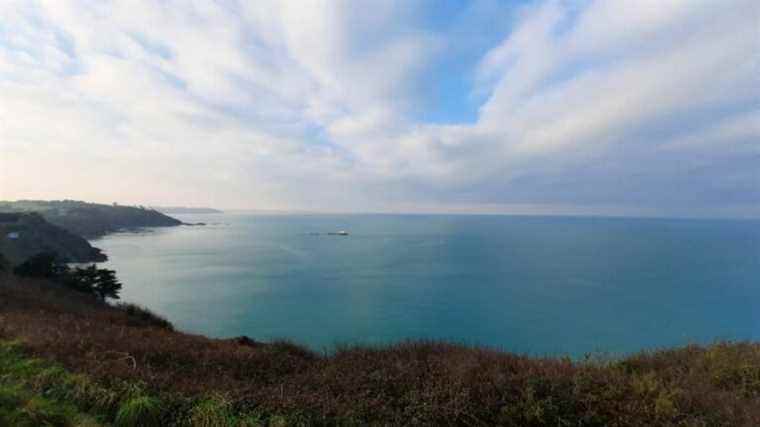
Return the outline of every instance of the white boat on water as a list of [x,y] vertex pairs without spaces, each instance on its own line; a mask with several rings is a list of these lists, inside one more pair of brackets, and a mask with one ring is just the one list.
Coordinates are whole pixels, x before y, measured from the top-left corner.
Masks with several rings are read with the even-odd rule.
[[329,232],[328,235],[335,235],[344,236],[348,236],[349,234],[348,232],[344,230],[339,230],[341,231],[333,232]]

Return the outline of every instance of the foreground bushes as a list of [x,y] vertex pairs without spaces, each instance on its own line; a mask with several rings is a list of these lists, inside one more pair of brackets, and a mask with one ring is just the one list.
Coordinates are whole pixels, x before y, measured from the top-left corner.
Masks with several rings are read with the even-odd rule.
[[124,312],[132,319],[138,323],[144,325],[157,327],[169,330],[174,330],[174,325],[165,318],[156,314],[148,309],[139,305],[131,303],[118,303],[114,305],[115,308]]
[[176,395],[165,395],[163,399],[147,394],[142,385],[125,381],[113,384],[108,389],[83,376],[71,374],[54,363],[29,357],[24,354],[23,347],[19,342],[0,341],[0,426],[28,427],[49,426],[88,426],[114,425],[118,427],[158,427],[170,425],[207,427],[244,426],[265,426],[272,421],[277,422],[281,417],[268,419],[260,414],[232,414],[230,403],[219,396],[184,399]]
[[631,356],[621,360],[573,360],[552,358],[531,358],[497,351],[436,342],[411,342],[377,348],[359,346],[341,348],[331,355],[318,355],[288,342],[263,344],[252,340],[217,340],[179,333],[147,323],[137,323],[136,317],[83,296],[31,281],[0,286],[0,339],[22,339],[25,357],[33,356],[60,364],[77,380],[60,381],[54,372],[25,383],[47,396],[75,404],[79,410],[128,424],[137,420],[161,420],[162,425],[296,425],[300,424],[353,425],[507,425],[518,426],[569,425],[760,426],[760,345],[751,343],[718,343],[708,346],[692,346]]
[[[51,367],[40,361],[23,357],[17,344],[12,343],[0,342],[0,425],[21,427],[54,426],[96,426],[101,425],[96,419],[80,412],[76,406],[66,399],[58,400],[52,398],[45,392],[47,387],[41,384],[64,380],[62,369]],[[60,387],[62,382],[54,386]]]

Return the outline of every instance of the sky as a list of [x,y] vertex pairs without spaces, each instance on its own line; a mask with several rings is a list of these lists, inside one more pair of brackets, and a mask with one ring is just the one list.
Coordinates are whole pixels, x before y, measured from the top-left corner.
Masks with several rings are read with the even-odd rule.
[[760,3],[755,0],[398,0],[198,0],[0,0],[0,199],[74,199],[110,203],[343,212],[421,212],[760,217]]

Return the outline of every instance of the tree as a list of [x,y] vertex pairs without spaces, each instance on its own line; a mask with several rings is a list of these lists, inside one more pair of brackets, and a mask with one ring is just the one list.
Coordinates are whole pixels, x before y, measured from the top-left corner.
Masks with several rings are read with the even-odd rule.
[[98,269],[98,273],[96,285],[94,289],[95,293],[103,300],[107,298],[116,299],[120,299],[118,294],[122,287],[122,284],[117,280],[115,270],[102,269]]
[[115,270],[100,269],[94,264],[84,268],[77,267],[73,271],[64,263],[59,258],[55,253],[47,252],[35,255],[14,269],[14,274],[22,276],[42,278],[46,278],[61,283],[65,286],[80,292],[94,295],[103,301],[107,298],[118,299],[122,284],[117,280]]
[[117,279],[114,270],[103,269],[99,269],[94,265],[84,268],[77,268],[73,271],[69,273],[64,282],[65,285],[73,289],[86,293],[93,294],[102,300],[107,298],[116,299],[120,299],[118,294],[122,287],[121,283]]
[[94,264],[84,268],[76,268],[63,278],[62,282],[65,286],[83,293],[94,294],[94,290],[97,282],[97,268]]
[[13,270],[14,274],[21,276],[54,279],[61,278],[69,273],[69,268],[65,263],[61,261],[57,254],[53,252],[43,252],[31,257],[18,266]]

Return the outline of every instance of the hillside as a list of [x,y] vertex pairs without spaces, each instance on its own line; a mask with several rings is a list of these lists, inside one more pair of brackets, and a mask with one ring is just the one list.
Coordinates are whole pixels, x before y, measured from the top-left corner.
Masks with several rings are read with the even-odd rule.
[[38,212],[49,222],[85,238],[94,238],[115,231],[145,227],[160,227],[182,225],[181,221],[154,210],[141,207],[99,204],[68,200],[54,201],[21,200],[16,202],[0,201],[0,212]]
[[407,425],[606,426],[679,425],[760,426],[760,345],[751,343],[718,343],[708,346],[691,346],[630,356],[624,359],[571,361],[565,358],[533,358],[487,349],[436,342],[408,342],[385,347],[343,347],[331,355],[320,355],[286,342],[263,344],[249,339],[219,340],[174,331],[141,310],[116,308],[45,282],[0,275],[0,386],[10,390],[0,402],[0,425],[3,415],[44,419],[29,402],[39,398],[73,417],[89,417],[105,424],[154,426],[169,425],[207,426],[306,425]]
[[0,253],[12,264],[19,264],[28,258],[41,252],[55,252],[64,259],[70,262],[98,262],[107,260],[105,255],[98,249],[92,246],[84,238],[46,221],[39,213],[0,213]]

